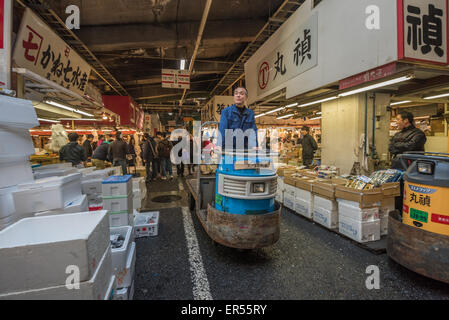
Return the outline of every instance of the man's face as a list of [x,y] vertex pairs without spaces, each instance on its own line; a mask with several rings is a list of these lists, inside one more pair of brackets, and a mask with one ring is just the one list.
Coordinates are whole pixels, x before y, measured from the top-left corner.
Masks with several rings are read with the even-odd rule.
[[237,88],[234,93],[234,102],[238,105],[243,105],[246,101],[247,99],[246,90],[242,88]]
[[408,119],[402,119],[401,115],[398,115],[396,119],[396,122],[400,130],[404,129],[405,128],[409,125],[409,123]]
[[301,130],[301,134],[304,136],[308,134],[309,133],[305,130]]

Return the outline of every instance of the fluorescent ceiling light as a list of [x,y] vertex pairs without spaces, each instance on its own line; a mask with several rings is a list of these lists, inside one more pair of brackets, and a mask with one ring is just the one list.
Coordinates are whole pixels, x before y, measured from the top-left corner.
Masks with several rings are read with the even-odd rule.
[[413,102],[411,101],[403,101],[399,102],[391,103],[390,106],[398,105]]
[[270,111],[265,113],[265,115],[268,115],[273,113],[278,112],[285,109],[285,107],[281,107],[274,110],[272,110]]
[[266,115],[267,114],[264,113],[260,114],[254,117],[257,118],[258,118]]
[[425,97],[424,99],[428,100],[433,99],[435,99],[449,96],[449,93],[445,93],[447,94],[436,95],[436,96]]
[[330,101],[339,98],[336,96],[332,96],[334,97],[327,98],[312,102],[304,104],[299,105],[299,107],[304,107],[312,105],[317,104],[324,102]]
[[287,114],[289,115],[285,115],[277,118],[277,120],[284,119],[294,116],[294,114]]
[[415,77],[411,75],[406,75],[408,76],[404,76],[372,85],[361,88],[347,92],[340,94],[339,97],[344,97],[355,94],[359,93],[364,92],[382,87],[398,83],[410,80],[411,79]]
[[76,110],[72,108],[57,102],[49,100],[45,100],[44,102],[51,105],[64,109],[70,111],[74,111]]
[[317,112],[316,115],[322,115],[322,112]]
[[186,61],[187,60],[183,59],[180,61],[180,69],[183,70],[185,69],[185,65]]
[[60,123],[60,121],[50,120],[48,119],[38,118],[39,121],[47,122],[54,123]]
[[63,118],[58,120],[63,121],[101,121],[103,120],[93,119],[86,119],[70,118]]
[[284,108],[289,108],[298,106],[298,103],[295,103],[293,104],[288,105]]
[[323,118],[321,117],[315,117],[313,118],[308,119],[310,120],[318,120]]
[[74,110],[74,112],[87,116],[93,117],[95,115],[89,114],[89,113],[78,110]]

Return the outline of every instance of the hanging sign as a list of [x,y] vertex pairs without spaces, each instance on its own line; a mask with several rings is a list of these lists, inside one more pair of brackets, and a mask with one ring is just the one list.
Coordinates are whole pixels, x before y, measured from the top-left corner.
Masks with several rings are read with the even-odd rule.
[[13,56],[14,61],[19,67],[27,69],[70,90],[83,96],[87,86],[91,70],[89,64],[85,61],[39,18],[28,8],[24,14],[17,38]]
[[166,69],[162,69],[162,86],[163,88],[186,89],[190,89],[190,75],[188,71],[182,70]]

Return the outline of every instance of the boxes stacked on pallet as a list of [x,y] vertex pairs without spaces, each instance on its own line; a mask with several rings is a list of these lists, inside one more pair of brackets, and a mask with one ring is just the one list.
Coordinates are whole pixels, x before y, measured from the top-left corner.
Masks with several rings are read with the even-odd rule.
[[324,226],[329,229],[338,229],[338,205],[337,201],[329,199],[316,195],[314,197],[313,217],[313,221],[314,221]]
[[105,210],[108,210],[109,214],[111,227],[118,227],[132,225],[133,219],[133,204],[132,175],[126,175],[124,176],[111,176],[102,182],[102,190],[103,206]]
[[289,182],[285,181],[284,188],[284,203],[283,201],[284,206],[294,211],[295,211],[295,204],[296,190],[296,186],[288,183]]
[[144,176],[139,178],[133,178],[133,208],[136,209],[141,209],[142,205],[142,201],[144,201],[147,193],[146,185]]
[[295,183],[297,190],[295,202],[295,211],[305,217],[311,219],[313,218],[314,196],[311,190],[313,183],[314,179],[304,178],[297,178]]
[[136,238],[147,237],[153,237],[158,235],[159,215],[159,211],[147,212],[139,212],[135,211],[134,216],[134,232]]
[[[135,237],[133,227],[129,226],[124,227],[110,228],[110,237],[112,249],[112,264],[115,276],[117,280],[117,287],[120,292],[116,292],[114,299],[128,300],[132,285],[134,281],[136,254],[136,245],[134,241]],[[126,299],[124,299],[123,293],[126,293]]]
[[344,235],[358,242],[362,243],[380,240],[380,230],[379,207],[377,206],[361,208],[359,203],[351,201],[339,199],[338,201],[339,211],[339,232]]
[[88,212],[62,215],[28,218],[22,220],[0,232],[0,264],[0,299],[16,300],[21,299],[66,300],[97,300],[110,299],[114,290],[115,277],[112,271],[111,249],[109,238],[109,223],[106,210],[93,213]]
[[379,209],[380,229],[381,236],[389,234],[388,233],[388,217],[390,212],[395,210],[395,198],[393,197],[386,197],[381,200],[381,204]]
[[35,153],[33,143],[28,130],[39,125],[36,113],[31,101],[23,100],[0,95],[0,107],[2,111],[2,115],[0,118],[0,230],[6,228],[27,215],[18,214],[15,209],[12,197],[12,193],[18,184],[30,182],[34,181],[31,165],[29,161],[29,156]]

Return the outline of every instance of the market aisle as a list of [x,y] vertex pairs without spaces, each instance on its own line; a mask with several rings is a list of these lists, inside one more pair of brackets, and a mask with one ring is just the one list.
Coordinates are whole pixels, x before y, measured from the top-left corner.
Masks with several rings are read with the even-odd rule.
[[[281,222],[281,240],[272,247],[251,251],[239,251],[218,245],[214,245],[203,229],[195,214],[191,214],[201,257],[212,298],[217,300],[266,299],[440,299],[449,299],[449,286],[436,282],[413,273],[396,264],[385,255],[375,255],[355,245],[351,242],[308,221],[289,212],[283,212]],[[155,300],[164,299],[194,299],[192,279],[183,219],[182,208],[161,209],[161,213],[158,237],[137,240],[136,291],[135,298]],[[366,268],[371,265],[377,265],[380,270],[380,290],[367,290],[365,283],[367,277]],[[185,191],[180,190],[179,183],[174,181],[164,185],[167,191],[177,188],[183,197],[181,203],[185,203]],[[162,186],[154,189],[161,190]]]

